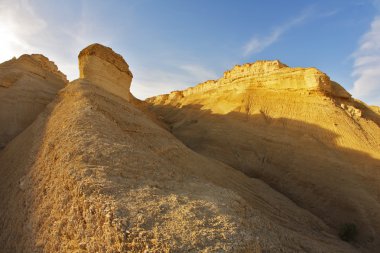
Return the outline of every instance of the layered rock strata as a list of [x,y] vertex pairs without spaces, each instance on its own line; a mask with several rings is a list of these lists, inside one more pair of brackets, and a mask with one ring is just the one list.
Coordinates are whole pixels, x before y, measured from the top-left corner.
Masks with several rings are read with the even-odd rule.
[[147,99],[151,111],[167,125],[167,129],[190,148],[197,152],[227,164],[253,178],[259,178],[290,198],[296,203],[321,218],[339,234],[341,229],[346,224],[354,223],[359,233],[354,242],[374,253],[380,246],[380,241],[377,236],[380,232],[380,213],[372,210],[380,210],[379,200],[380,192],[380,118],[376,107],[371,108],[350,96],[348,92],[322,72],[313,68],[291,68],[277,61],[261,61],[254,63],[235,67],[218,80],[205,82],[194,87]]
[[169,94],[154,97],[147,101],[159,100],[168,98],[179,97],[185,97],[193,94],[206,95],[208,91],[216,89],[221,89],[232,92],[244,92],[248,89],[268,89],[280,91],[293,91],[318,92],[326,94],[330,96],[349,99],[351,95],[341,87],[338,83],[331,81],[329,77],[324,73],[315,68],[291,68],[277,60],[273,61],[259,61],[242,65],[237,65],[232,69],[224,73],[223,77],[218,80],[210,80],[182,91],[174,91]]
[[129,68],[129,66],[125,61],[122,56],[114,52],[111,48],[98,44],[92,44],[81,51],[78,56],[79,62],[80,78],[88,80],[89,82],[102,88],[109,92],[129,101],[132,98],[129,90],[133,76]]
[[9,61],[0,64],[0,148],[4,146],[33,122],[38,115],[55,97],[58,91],[68,82],[65,75],[59,71],[56,65],[43,55],[33,54],[31,55],[22,55],[17,59],[15,58]]

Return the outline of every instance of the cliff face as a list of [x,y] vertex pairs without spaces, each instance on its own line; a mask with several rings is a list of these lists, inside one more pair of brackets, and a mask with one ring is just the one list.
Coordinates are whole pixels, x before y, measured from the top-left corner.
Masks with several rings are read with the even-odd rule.
[[30,55],[23,55],[18,58],[0,64],[0,149],[6,145],[11,140],[33,122],[38,115],[54,98],[59,90],[68,82],[65,75],[59,71],[56,65],[43,55],[34,54]]
[[92,44],[81,51],[78,57],[79,61],[80,78],[86,79],[93,84],[102,88],[109,92],[127,100],[128,101],[132,98],[129,90],[133,76],[128,65],[123,58],[123,57],[116,53],[110,48],[97,44]]
[[[3,252],[221,252],[259,252],[263,251],[286,252],[356,252],[354,248],[338,239],[323,221],[303,209],[259,180],[250,178],[230,166],[198,154],[189,149],[140,110],[115,88],[115,76],[131,78],[123,62],[124,70],[117,66],[120,58],[107,50],[107,61],[94,55],[103,55],[104,47],[95,46],[87,53],[80,54],[81,78],[70,83],[34,122],[31,126],[13,140],[0,154],[0,244]],[[123,94],[129,94],[129,82],[119,82],[123,87]]]
[[[339,136],[339,146],[356,149],[360,151],[369,152],[375,157],[379,157],[378,142],[366,137],[368,131],[375,137],[379,136],[378,129],[379,120],[375,115],[376,111],[361,102],[356,100],[337,83],[333,81],[324,73],[314,68],[291,68],[277,61],[258,61],[258,62],[235,67],[231,70],[225,72],[222,78],[216,81],[210,80],[187,89],[153,97],[146,100],[150,104],[157,106],[171,106],[176,108],[197,107],[203,111],[209,111],[214,114],[223,115],[230,113],[238,113],[248,117],[252,116],[269,120],[283,118],[301,121],[309,124],[313,124],[332,131]],[[357,134],[352,134],[358,124],[364,129]],[[322,142],[331,143],[331,139],[324,140],[321,136]],[[344,120],[348,124],[338,124]]]
[[207,96],[207,92],[216,89],[228,92],[246,92],[247,89],[266,89],[280,91],[302,91],[306,93],[317,92],[333,97],[350,99],[351,95],[335,82],[331,81],[329,77],[324,73],[314,68],[291,68],[277,60],[273,61],[258,61],[254,63],[239,65],[224,73],[223,77],[218,80],[210,80],[188,89],[181,91],[175,91],[167,95],[157,96],[147,100],[152,101],[166,100],[169,96],[169,100],[175,97],[185,97],[192,95]]
[[296,203],[319,217],[336,230],[336,235],[345,223],[355,223],[359,231],[357,242],[373,251],[380,247],[380,241],[376,238],[380,231],[380,213],[370,210],[379,210],[380,182],[380,119],[375,107],[371,108],[363,103],[352,98],[349,93],[319,70],[312,68],[291,68],[277,61],[261,61],[234,67],[219,80],[206,82],[189,89],[147,99],[149,109],[165,122],[172,133],[189,147],[197,152],[225,163],[253,178],[259,178],[291,199]]

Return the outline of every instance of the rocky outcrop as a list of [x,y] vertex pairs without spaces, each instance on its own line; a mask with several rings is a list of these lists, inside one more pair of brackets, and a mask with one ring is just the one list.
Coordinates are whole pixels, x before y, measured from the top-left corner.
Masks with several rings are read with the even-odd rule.
[[324,73],[315,68],[291,68],[277,60],[273,61],[258,61],[253,63],[235,66],[233,69],[225,72],[223,78],[220,82],[224,85],[232,85],[235,83],[248,87],[255,87],[282,90],[295,90],[318,91],[336,97],[349,98],[350,94],[343,89],[339,84],[332,82],[328,76]]
[[60,72],[55,64],[43,55],[35,54],[30,55],[22,55],[17,59],[15,58],[9,61],[0,64],[0,148],[5,146],[11,140],[33,122],[38,115],[45,107],[49,103],[53,100],[59,90],[64,87],[67,82],[66,76]]
[[147,99],[151,111],[167,125],[167,129],[194,151],[227,164],[253,178],[259,178],[323,220],[339,234],[341,227],[348,223],[354,223],[358,229],[357,243],[373,252],[380,247],[380,241],[377,236],[380,232],[380,213],[370,211],[380,209],[379,201],[380,191],[380,118],[376,107],[370,108],[363,103],[351,97],[340,85],[334,82],[325,74],[315,68],[290,68],[278,61],[260,61],[255,63],[235,67],[217,81],[208,81],[191,88]]
[[130,87],[133,76],[129,68],[129,66],[125,61],[122,56],[114,52],[111,48],[98,44],[92,44],[81,51],[78,56],[79,62],[80,78],[88,80],[89,82],[102,88],[109,92],[125,99],[129,101],[131,98]]
[[[39,76],[50,81],[55,81],[56,78],[59,81],[68,82],[66,75],[59,71],[57,66],[45,56],[40,54],[36,54],[26,55],[27,54],[21,56],[18,58],[14,58],[1,64],[0,68],[2,71],[1,76],[9,76],[11,79],[11,74],[13,74],[22,71]],[[0,83],[11,86],[9,82],[2,82]]]
[[[223,77],[218,80],[210,80],[182,91],[175,91],[168,96],[181,96],[185,97],[196,93],[206,95],[209,90],[218,90],[222,89],[231,92],[243,92],[248,89],[270,89],[279,91],[284,90],[290,91],[319,92],[328,96],[348,99],[352,96],[341,87],[338,83],[331,81],[329,77],[324,73],[315,68],[291,68],[277,60],[273,61],[259,61],[242,65],[238,65],[224,73]],[[164,97],[157,96],[153,99],[165,100],[165,94]]]

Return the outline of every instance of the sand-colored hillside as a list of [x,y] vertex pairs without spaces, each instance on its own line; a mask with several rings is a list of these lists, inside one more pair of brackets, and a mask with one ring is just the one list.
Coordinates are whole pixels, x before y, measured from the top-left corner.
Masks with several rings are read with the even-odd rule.
[[178,91],[148,99],[149,109],[165,122],[172,133],[194,151],[223,162],[253,178],[259,178],[303,207],[322,219],[338,233],[344,224],[355,223],[359,234],[353,243],[360,245],[374,252],[380,247],[380,211],[380,117],[366,105],[354,99],[338,84],[331,81],[327,75],[314,68],[290,68],[278,61],[260,61],[255,63],[238,66],[226,72],[220,80],[209,81],[183,91]]
[[373,111],[379,115],[380,115],[380,106],[370,106],[370,107]]
[[45,106],[53,100],[60,89],[68,82],[65,75],[60,72],[55,64],[45,57],[37,54],[31,55],[22,55],[17,59],[15,58],[9,61],[0,64],[0,149],[21,132],[34,121],[40,112],[44,110]]
[[[91,76],[71,82],[34,122],[31,126],[13,140],[0,154],[0,243],[3,252],[303,252],[356,252],[355,248],[337,238],[326,224],[259,180],[251,178],[229,166],[193,152],[133,104],[105,89],[106,83],[95,83]],[[128,77],[124,82],[126,88],[130,85]],[[97,49],[112,53],[106,47]],[[105,59],[100,55],[98,62]]]

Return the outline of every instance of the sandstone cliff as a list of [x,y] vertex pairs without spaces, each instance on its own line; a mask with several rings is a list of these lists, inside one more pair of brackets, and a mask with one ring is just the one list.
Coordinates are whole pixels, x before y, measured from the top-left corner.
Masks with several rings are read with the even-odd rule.
[[310,94],[313,92],[322,93],[334,97],[350,99],[351,95],[341,87],[338,83],[331,81],[329,77],[324,73],[314,68],[291,68],[277,60],[275,61],[258,61],[254,63],[239,65],[224,73],[223,77],[218,80],[210,80],[182,91],[175,91],[168,94],[158,96],[148,99],[149,102],[160,103],[160,100],[165,100],[169,97],[169,101],[175,97],[185,97],[197,94],[202,97],[207,97],[208,92],[216,89],[225,91],[238,93],[245,92],[249,89],[264,89],[280,91],[301,91],[305,94]]
[[68,82],[65,75],[60,72],[55,64],[42,55],[33,54],[31,55],[22,55],[17,59],[15,58],[9,61],[0,64],[0,149],[6,145],[9,141],[21,132],[34,121],[37,116],[45,107],[49,103],[53,100],[59,90]]
[[129,82],[117,83],[124,87],[122,97],[115,86],[115,76],[129,79],[133,76],[125,73],[128,68],[115,53],[99,44],[91,49],[96,56],[107,52],[107,60],[80,56],[81,78],[69,84],[27,130],[14,139],[0,154],[0,244],[3,252],[299,252],[356,252],[355,248],[337,238],[331,229],[319,218],[299,207],[258,179],[250,178],[230,166],[198,154],[187,148],[170,133],[159,126],[133,104],[129,102]]
[[359,233],[355,242],[362,247],[374,251],[380,247],[380,212],[380,198],[380,118],[375,108],[370,108],[363,103],[352,98],[348,92],[322,72],[314,68],[291,68],[278,61],[260,61],[255,63],[238,66],[227,72],[219,80],[206,82],[189,89],[147,99],[149,109],[165,122],[172,133],[189,147],[197,152],[225,163],[253,178],[259,178],[297,203],[322,219],[339,233],[344,224],[353,223],[357,226]]

